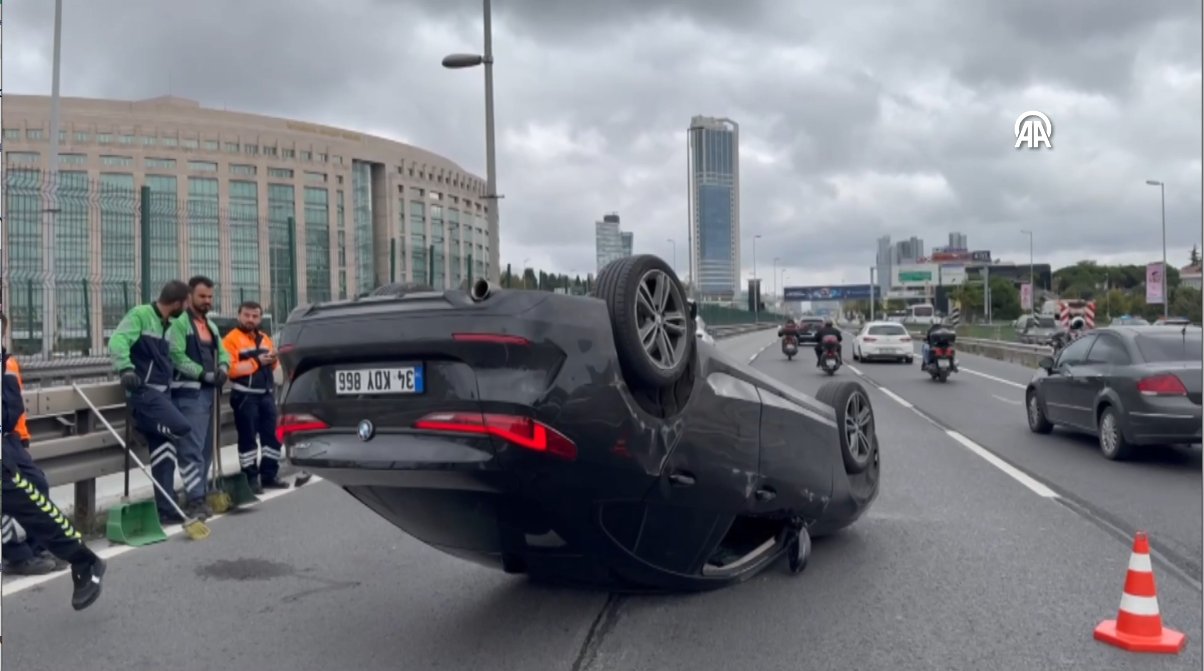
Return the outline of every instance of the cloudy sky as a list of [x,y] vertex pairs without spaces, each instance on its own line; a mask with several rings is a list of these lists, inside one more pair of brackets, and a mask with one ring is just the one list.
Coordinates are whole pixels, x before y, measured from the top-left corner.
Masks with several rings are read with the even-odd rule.
[[[685,130],[693,114],[728,117],[741,123],[742,235],[760,234],[757,265],[768,286],[775,256],[790,285],[866,281],[878,236],[922,237],[928,246],[946,243],[950,230],[968,234],[970,246],[1022,264],[1028,261],[1027,229],[1036,230],[1037,260],[1063,265],[1082,259],[1143,263],[1160,258],[1159,195],[1145,179],[1165,180],[1169,259],[1181,266],[1201,236],[1201,9],[1198,0],[932,0],[786,3],[761,0],[494,0],[494,30],[502,261],[578,273],[594,269],[593,222],[613,210],[634,233],[636,250],[671,257],[673,237],[683,273],[686,265]],[[479,70],[446,71],[439,62],[448,51],[479,51],[482,33],[480,0],[217,0],[183,3],[142,0],[64,0],[63,95],[137,99],[171,92],[210,105],[326,123],[391,137],[438,152],[484,175],[482,78]],[[3,87],[7,93],[49,93],[53,2],[15,2],[4,6]],[[1013,121],[1026,110],[1042,110],[1054,123],[1053,151],[1014,150]],[[752,270],[752,245],[745,242],[745,276]]]

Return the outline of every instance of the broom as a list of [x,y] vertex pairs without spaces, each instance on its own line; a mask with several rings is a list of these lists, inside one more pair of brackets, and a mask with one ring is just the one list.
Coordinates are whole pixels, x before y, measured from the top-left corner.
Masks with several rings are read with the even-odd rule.
[[232,498],[228,492],[223,489],[224,483],[224,474],[222,470],[220,446],[220,409],[221,393],[220,388],[215,387],[212,413],[213,423],[212,432],[213,448],[213,484],[214,490],[207,497],[210,507],[218,514],[227,512],[233,507]]
[[211,532],[209,528],[199,519],[189,518],[179,506],[173,495],[165,491],[142,462],[140,458],[127,448],[126,443],[120,435],[91,401],[77,383],[73,382],[71,386],[80,396],[127,453],[144,473],[159,492],[168,500],[179,515],[184,518],[183,529],[192,540],[202,540],[208,538]]

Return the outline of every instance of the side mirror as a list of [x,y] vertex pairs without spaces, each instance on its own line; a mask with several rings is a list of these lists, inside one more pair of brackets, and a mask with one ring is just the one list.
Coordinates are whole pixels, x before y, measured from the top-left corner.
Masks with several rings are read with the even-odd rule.
[[1044,356],[1038,361],[1038,365],[1042,370],[1050,371],[1054,368],[1055,362],[1053,358],[1048,356]]

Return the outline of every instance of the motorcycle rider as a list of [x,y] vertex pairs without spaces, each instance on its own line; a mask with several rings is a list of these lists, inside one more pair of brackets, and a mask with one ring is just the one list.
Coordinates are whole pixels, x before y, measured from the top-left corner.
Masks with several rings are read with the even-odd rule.
[[[816,343],[815,347],[816,359],[816,367],[821,366],[823,347],[823,341],[825,337],[830,335],[836,337],[838,342],[842,344],[843,340],[841,331],[835,327],[831,318],[825,318],[823,325],[816,332]],[[841,357],[841,350],[838,348],[838,357]]]
[[797,324],[793,318],[788,318],[783,327],[779,328],[778,335],[779,339],[786,336],[795,336],[797,339],[798,332],[798,328]]
[[944,317],[931,325],[926,333],[923,348],[921,363],[923,369],[931,364],[932,342],[932,336],[934,332],[945,330],[952,330],[951,326],[947,324]]
[[1058,333],[1053,340],[1053,345],[1055,354],[1070,344],[1084,335],[1086,331],[1086,322],[1084,318],[1080,316],[1075,316],[1070,320],[1067,331]]

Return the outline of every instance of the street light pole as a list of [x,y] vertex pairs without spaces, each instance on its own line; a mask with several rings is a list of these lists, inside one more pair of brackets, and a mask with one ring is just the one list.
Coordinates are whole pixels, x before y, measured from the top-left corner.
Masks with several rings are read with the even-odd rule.
[[1167,259],[1165,204],[1165,186],[1162,181],[1152,180],[1146,180],[1147,185],[1157,186],[1160,188],[1161,202],[1162,234],[1162,288],[1164,311],[1164,318],[1169,320],[1169,279],[1167,270]]
[[[496,158],[495,145],[493,67],[491,4],[490,0],[483,0],[484,55],[462,54],[453,54],[445,57],[442,62],[443,67],[451,69],[474,67],[480,65],[484,65],[486,158],[486,192],[483,197],[488,204],[487,223],[491,245],[491,257],[500,250],[498,230],[498,202],[503,196],[497,193]],[[490,258],[491,275],[499,271]]]
[[1036,301],[1034,277],[1033,235],[1033,231],[1029,230],[1022,230],[1021,233],[1029,236],[1030,240],[1030,280],[1029,284],[1030,288],[1030,314],[1036,314],[1036,309],[1035,305]]
[[876,266],[869,266],[870,274],[870,322],[874,321],[875,315],[875,274]]
[[[59,162],[61,45],[62,23],[62,0],[56,0],[53,30],[52,80],[50,120],[50,156],[47,163],[48,169],[50,201],[43,217],[43,237],[45,266],[49,285],[44,287],[42,321],[42,355],[47,359],[51,358],[54,346],[58,315],[57,304],[57,290],[58,286],[56,265],[57,241],[55,220],[59,209]],[[34,307],[31,303],[29,307],[31,313]],[[149,281],[144,277],[143,282]]]
[[753,236],[752,252],[753,270],[753,287],[755,291],[753,298],[754,316],[754,323],[759,322],[759,285],[757,281],[756,262],[756,240],[762,237],[758,234]]

